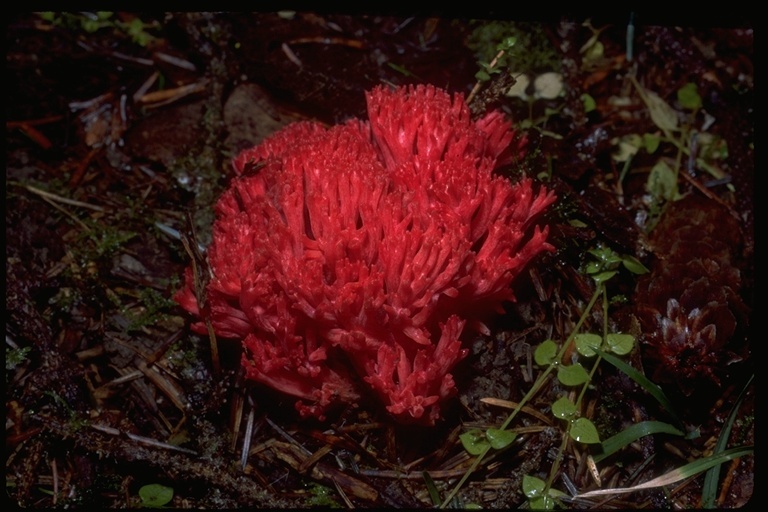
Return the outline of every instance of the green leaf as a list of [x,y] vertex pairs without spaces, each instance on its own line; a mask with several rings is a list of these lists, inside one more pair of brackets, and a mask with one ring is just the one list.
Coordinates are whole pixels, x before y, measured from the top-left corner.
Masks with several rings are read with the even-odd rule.
[[473,429],[459,436],[463,446],[470,455],[480,455],[486,452],[490,448],[490,444],[486,438],[485,434],[478,429]]
[[639,275],[648,273],[649,269],[642,264],[638,259],[633,256],[629,255],[622,255],[622,263],[626,269],[635,274]]
[[572,227],[586,228],[588,225],[584,222],[578,219],[569,219],[568,221],[569,225],[574,226]]
[[535,497],[542,496],[545,488],[547,484],[540,478],[528,475],[524,475],[522,482],[522,489],[525,496],[530,499]]
[[505,38],[502,42],[497,45],[496,50],[499,51],[503,50],[507,51],[514,47],[517,41],[517,38],[513,36],[510,36]]
[[546,483],[541,479],[528,475],[524,475],[521,487],[525,496],[528,498],[530,508],[536,510],[554,510],[556,503],[555,499],[566,497],[565,493],[552,488],[545,494]]
[[646,183],[646,190],[655,198],[657,202],[675,200],[678,196],[677,173],[662,160],[661,160],[654,165],[649,174]]
[[708,133],[698,133],[697,138],[700,149],[700,155],[703,160],[711,162],[725,160],[728,156],[728,150],[727,141],[722,137]]
[[594,424],[588,418],[578,418],[572,422],[569,432],[570,437],[576,441],[588,444],[595,444],[600,443],[599,434]]
[[612,142],[617,146],[616,150],[612,153],[612,157],[615,161],[629,163],[642,146],[643,142],[642,138],[637,134],[629,134],[623,136],[619,139]]
[[566,420],[569,420],[573,418],[577,415],[577,410],[575,404],[571,400],[566,397],[562,397],[555,401],[552,405],[552,412],[555,417]]
[[702,100],[700,94],[699,96],[697,85],[691,82],[687,83],[677,91],[677,97],[678,101],[683,108],[694,111],[699,110],[702,105]]
[[575,335],[574,340],[577,351],[582,355],[586,357],[592,357],[596,354],[595,349],[601,348],[602,340],[601,336],[591,333],[583,333]]
[[491,447],[498,450],[505,448],[511,444],[516,439],[516,434],[508,430],[492,429],[487,429],[486,436]]
[[432,502],[433,506],[439,506],[442,501],[440,497],[440,494],[433,480],[427,471],[422,471],[422,477],[424,478],[426,486]]
[[636,258],[630,255],[623,254],[619,254],[609,248],[600,247],[586,251],[598,261],[591,261],[586,263],[585,268],[585,272],[593,277],[598,284],[608,280],[615,275],[620,264],[632,272],[639,274],[647,273],[648,269]]
[[387,62],[387,65],[391,68],[407,77],[418,78],[416,75],[404,67],[404,66],[396,64],[392,62]]
[[660,144],[661,139],[660,135],[647,133],[643,135],[643,145],[649,154],[653,154],[657,149]]
[[544,340],[536,349],[534,353],[534,359],[536,363],[541,366],[548,366],[554,362],[558,349],[557,344],[552,340]]
[[[713,455],[717,455],[725,450],[729,439],[732,427],[738,416],[741,404],[754,378],[754,373],[742,389],[736,401],[733,405],[728,417],[721,430],[716,444],[714,448]],[[715,508],[715,500],[717,492],[720,470],[720,466],[718,465],[709,469],[706,474],[702,488],[702,502],[703,508]]]
[[606,361],[611,364],[631,378],[647,392],[653,396],[673,417],[678,424],[682,424],[671,402],[660,387],[651,381],[644,375],[624,361],[610,354],[597,350],[595,351]]
[[598,247],[587,250],[587,252],[594,257],[603,263],[605,268],[611,269],[616,267],[622,260],[621,256],[620,256],[614,251],[609,248],[605,247]]
[[606,341],[610,351],[618,355],[625,355],[631,352],[635,343],[635,337],[629,334],[616,333],[612,333],[607,335]]
[[666,132],[676,131],[678,128],[678,113],[658,95],[654,92],[646,89],[644,97],[645,103],[648,108],[651,119],[657,127]]
[[604,47],[603,43],[598,40],[594,40],[594,44],[590,45],[586,52],[585,51],[584,60],[589,61],[596,61],[603,58],[604,52]]
[[575,363],[570,365],[559,365],[557,375],[558,379],[563,385],[572,386],[583,384],[589,381],[589,375],[582,365],[579,363]]
[[475,79],[481,82],[484,82],[490,80],[490,75],[486,70],[482,69],[475,74]]
[[539,496],[528,500],[530,509],[535,510],[553,510],[555,507],[555,501],[551,497],[547,496]]
[[591,95],[584,93],[580,97],[584,106],[585,113],[588,113],[596,109],[596,101]]
[[594,261],[590,262],[589,262],[585,265],[585,269],[586,273],[590,275],[595,274],[601,271],[603,267],[603,266],[602,262]]
[[150,508],[159,508],[164,506],[172,500],[174,492],[172,488],[159,484],[148,484],[140,488],[138,492],[140,498],[143,506]]
[[617,271],[608,271],[595,274],[591,276],[598,285],[603,283],[609,280],[616,275]]

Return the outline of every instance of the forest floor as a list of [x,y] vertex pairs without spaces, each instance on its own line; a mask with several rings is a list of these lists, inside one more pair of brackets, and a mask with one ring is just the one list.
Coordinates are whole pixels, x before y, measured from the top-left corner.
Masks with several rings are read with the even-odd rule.
[[[551,485],[553,499],[566,508],[735,508],[747,504],[754,495],[754,392],[751,323],[754,295],[754,105],[753,30],[746,19],[691,26],[626,19],[471,19],[293,12],[267,13],[76,13],[16,13],[7,23],[6,182],[6,495],[12,503],[29,508],[170,506],[175,508],[454,507],[513,508],[537,502],[535,481]],[[208,338],[189,331],[190,317],[172,300],[195,251],[186,238],[192,232],[203,247],[210,241],[214,203],[233,175],[231,158],[293,121],[310,119],[332,124],[365,115],[365,92],[375,86],[427,83],[472,97],[472,111],[504,110],[528,137],[529,153],[520,171],[555,189],[559,203],[546,215],[555,252],[541,256],[515,284],[516,302],[491,326],[492,334],[465,340],[470,353],[457,372],[459,395],[434,428],[396,425],[374,402],[358,404],[321,423],[300,420],[290,399],[244,381],[239,363],[240,344],[220,341],[216,355]],[[642,385],[603,360],[579,400],[578,415],[591,421],[604,441],[636,424],[651,430],[608,457],[599,456],[606,446],[575,441],[551,409],[558,397],[576,395],[564,383],[548,378],[509,427],[516,438],[478,458],[470,451],[483,448],[545,370],[535,352],[546,340],[569,341],[581,317],[581,331],[630,333],[636,345],[623,359],[653,383]],[[620,268],[603,289],[589,269],[595,255],[609,255],[650,270],[646,275]],[[633,486],[666,474],[669,481],[630,493],[578,496],[589,491]],[[696,302],[704,293],[708,299],[682,319],[666,308],[670,300]],[[598,288],[611,296],[604,313],[587,307]],[[697,353],[674,352],[670,341],[681,334]],[[686,465],[720,458],[713,470]],[[650,391],[657,383],[668,401],[663,405]]]

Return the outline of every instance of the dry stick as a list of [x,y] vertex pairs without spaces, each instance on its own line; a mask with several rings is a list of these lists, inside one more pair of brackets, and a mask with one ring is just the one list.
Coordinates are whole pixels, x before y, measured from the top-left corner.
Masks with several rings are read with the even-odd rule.
[[161,52],[154,52],[153,57],[157,59],[185,70],[194,72],[198,70],[195,65],[191,62],[185,59],[179,58],[175,56],[165,53]]
[[[342,471],[319,461],[309,472],[311,477],[316,480],[337,483],[357,497],[369,501],[376,501],[378,497],[378,491],[368,484],[353,476],[348,475]],[[297,443],[291,436],[267,419],[272,426],[284,437],[290,442],[284,442],[275,440],[270,446],[278,459],[286,463],[297,472],[306,458],[312,455],[310,451]]]
[[151,92],[145,94],[138,99],[138,102],[149,108],[160,107],[177,101],[185,97],[205,90],[208,85],[208,79],[202,79],[200,81],[175,88]]
[[[230,420],[232,436],[231,447],[233,453],[236,449],[240,431],[243,421],[246,396],[242,385],[243,375],[243,370],[242,366],[238,365],[236,374],[234,380],[233,392],[231,401],[232,405],[230,409]],[[255,407],[250,395],[248,395],[248,403],[253,407]]]
[[425,472],[434,480],[448,479],[462,476],[466,470],[462,468],[458,469],[403,472],[398,470],[374,470],[360,469],[360,474],[364,476],[392,479],[401,479],[422,480]]
[[44,149],[49,149],[53,144],[44,134],[34,127],[61,121],[64,117],[60,115],[55,115],[42,118],[19,121],[6,121],[6,129],[18,129],[33,141]]
[[249,411],[246,423],[246,427],[244,435],[241,459],[241,463],[243,470],[246,467],[252,440],[254,420],[255,418],[255,408],[251,397],[249,395],[248,399]]
[[101,150],[101,148],[92,148],[83,159],[79,161],[69,181],[69,186],[74,189],[81,183],[90,164],[94,158]]
[[129,432],[124,432],[114,428],[104,425],[96,424],[92,424],[90,428],[112,435],[120,437],[125,436],[132,440],[145,445],[184,453],[192,455],[199,455],[196,451],[172,445],[146,437],[133,434]]
[[264,418],[271,427],[275,430],[285,439],[300,450],[303,454],[307,456],[311,456],[312,452],[301,444],[293,437],[287,432],[276,424],[266,416]]
[[50,149],[53,144],[42,132],[38,130],[33,126],[28,124],[20,123],[17,128],[30,139],[42,148],[45,149]]
[[364,44],[362,41],[354,39],[339,37],[304,37],[300,38],[296,38],[287,42],[290,44],[300,44],[313,43],[331,45],[341,45],[356,48],[364,48]]
[[[183,245],[190,258],[193,272],[195,293],[201,313],[207,309],[206,298],[205,294],[209,276],[202,275],[206,269],[203,256],[200,252],[193,228],[190,235],[182,234],[181,239]],[[221,377],[221,366],[219,357],[218,342],[209,315],[206,314],[205,322],[209,337],[211,352],[212,363],[215,377]],[[188,225],[193,226],[192,216],[188,213]]]
[[735,458],[731,463],[729,468],[723,481],[721,490],[716,501],[716,505],[721,508],[730,490],[731,485],[735,476],[736,471],[741,461],[741,458]]
[[160,390],[160,392],[170,399],[173,404],[183,413],[186,409],[186,405],[181,397],[181,391],[178,386],[168,379],[162,374],[155,369],[153,365],[148,365],[143,361],[139,360],[136,366],[141,373]]
[[57,503],[57,497],[59,493],[58,484],[59,479],[58,476],[57,463],[55,457],[54,457],[51,462],[52,475],[53,485],[53,495],[52,500],[54,505],[58,504]]
[[88,226],[73,214],[66,209],[61,206],[57,204],[52,200],[45,196],[42,196],[42,199],[53,207],[72,219],[75,222],[86,232],[90,232],[91,230]]
[[139,88],[133,95],[133,102],[137,103],[147,94],[149,90],[154,84],[160,76],[159,72],[155,71]]
[[101,212],[106,211],[103,207],[63,197],[43,190],[30,185],[24,185],[26,189],[45,198],[62,203],[86,208]]
[[682,172],[679,174],[687,181],[697,189],[704,195],[708,198],[716,202],[722,206],[726,208],[738,219],[738,215],[732,212],[732,208],[724,201],[705,186],[688,174],[688,173]]
[[[470,104],[475,95],[478,93],[481,86],[481,81],[478,80],[469,95],[467,96],[466,103]],[[488,67],[489,70],[495,67],[501,57],[505,54],[505,50],[500,50],[491,62]]]
[[351,501],[339,483],[335,478],[331,477],[331,481],[332,481],[337,491],[344,501],[348,508],[353,509],[355,508],[354,504]]
[[310,456],[300,463],[297,469],[299,473],[304,474],[318,462],[322,458],[333,450],[333,447],[329,444],[327,444],[322,447],[316,451]]
[[281,48],[284,53],[289,60],[299,67],[302,67],[303,65],[302,61],[301,61],[287,44],[283,43],[281,46]]
[[[519,406],[519,403],[492,397],[480,398],[480,402],[485,403],[489,405],[496,406],[508,409],[514,409]],[[537,418],[546,424],[552,426],[552,419],[529,406],[523,406],[521,411]]]
[[206,325],[210,341],[211,354],[213,365],[214,372],[215,376],[220,377],[222,371],[219,356],[218,343],[210,318],[206,318]]
[[6,121],[6,129],[18,128],[26,126],[36,126],[48,124],[60,121],[65,117],[61,115],[54,115],[36,119],[32,119],[20,121]]

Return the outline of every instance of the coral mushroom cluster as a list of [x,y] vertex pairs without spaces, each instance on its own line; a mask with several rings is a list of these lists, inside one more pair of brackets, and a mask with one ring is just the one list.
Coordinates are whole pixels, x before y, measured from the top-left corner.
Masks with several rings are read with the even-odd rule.
[[312,121],[293,124],[233,160],[237,177],[215,206],[217,218],[208,257],[212,277],[205,290],[205,308],[197,303],[192,270],[187,268],[186,285],[175,297],[183,307],[200,318],[192,329],[205,334],[207,319],[218,336],[244,340],[243,364],[248,378],[298,398],[296,406],[302,415],[323,418],[330,406],[352,403],[372,390],[399,421],[432,424],[440,417],[440,403],[457,392],[451,371],[466,354],[460,338],[466,326],[487,333],[483,319],[514,297],[509,284],[538,253],[553,249],[546,241],[547,229],[533,226],[533,219],[554,201],[554,195],[542,188],[536,192],[529,178],[513,184],[493,171],[522,155],[523,147],[501,112],[493,112],[474,122],[464,99],[428,85],[393,89],[377,87],[367,95],[369,121],[354,120],[328,128]]

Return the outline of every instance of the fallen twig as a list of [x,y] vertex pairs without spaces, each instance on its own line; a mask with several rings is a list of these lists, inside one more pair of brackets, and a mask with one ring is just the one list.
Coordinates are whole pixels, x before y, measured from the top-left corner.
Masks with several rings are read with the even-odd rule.
[[90,209],[101,212],[105,211],[104,207],[67,198],[51,193],[30,185],[23,185],[26,189],[42,197],[58,202],[66,204]]
[[194,455],[199,455],[196,451],[176,446],[146,437],[133,434],[128,432],[124,432],[109,426],[96,424],[92,424],[91,427],[95,430],[116,436],[125,436],[132,440],[145,445],[179,452]]

